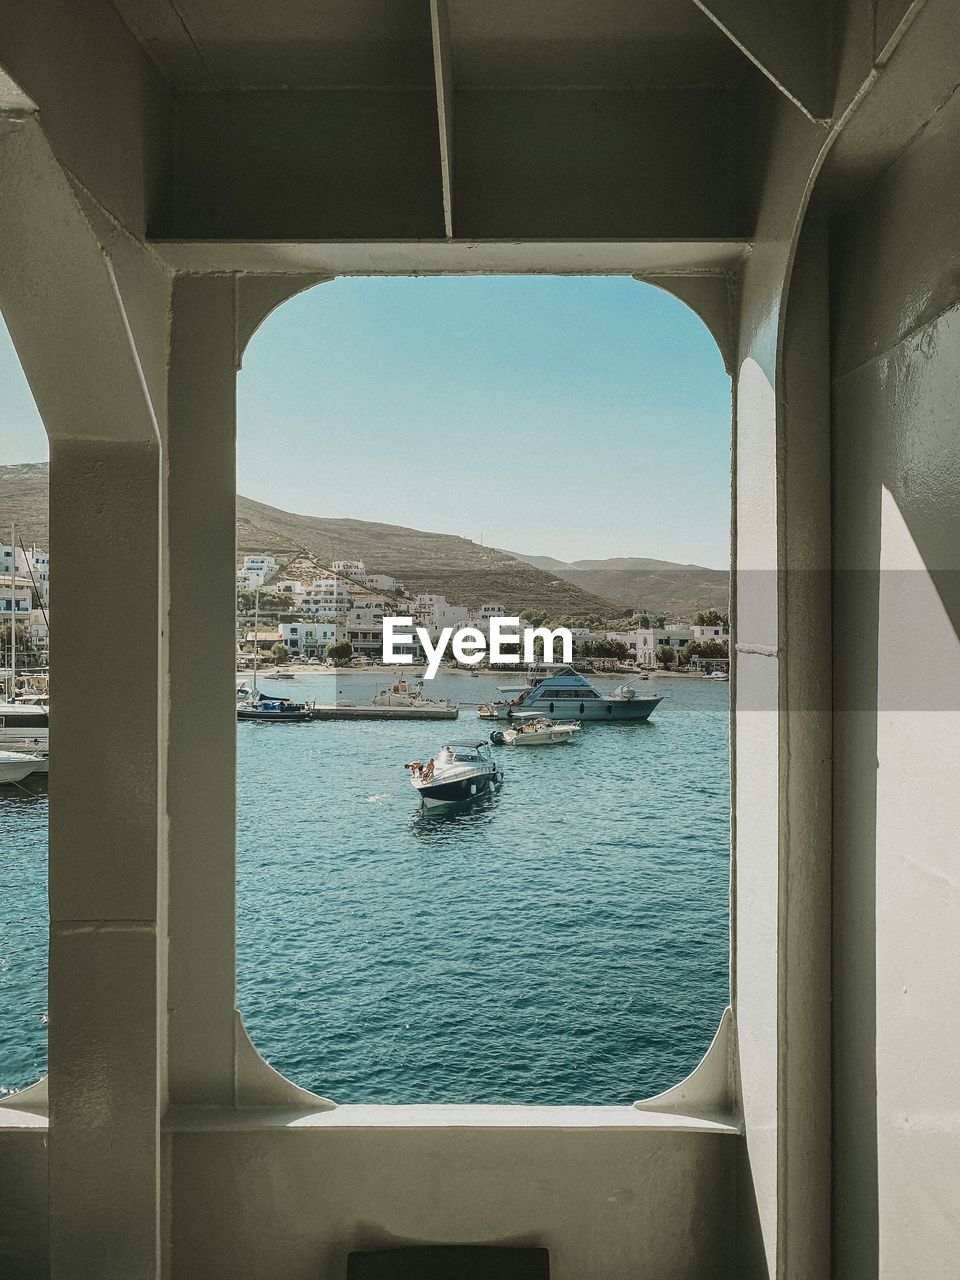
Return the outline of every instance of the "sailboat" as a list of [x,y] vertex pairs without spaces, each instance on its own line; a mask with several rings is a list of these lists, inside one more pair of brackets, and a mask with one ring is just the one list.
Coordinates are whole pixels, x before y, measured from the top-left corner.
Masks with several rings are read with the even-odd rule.
[[288,699],[267,697],[258,690],[257,681],[259,662],[259,586],[255,591],[254,641],[254,659],[252,687],[238,689],[236,712],[238,721],[277,722],[301,722],[310,719],[310,713],[305,704],[292,702]]

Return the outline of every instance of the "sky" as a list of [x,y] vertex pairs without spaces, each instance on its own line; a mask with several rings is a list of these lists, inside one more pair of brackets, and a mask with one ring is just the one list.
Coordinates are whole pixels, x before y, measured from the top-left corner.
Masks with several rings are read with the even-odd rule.
[[[730,463],[730,387],[715,343],[695,313],[660,289],[621,277],[442,277],[438,278],[343,278],[313,288],[282,305],[266,320],[248,345],[238,383],[238,491],[251,498],[302,514],[372,520],[460,535],[509,550],[569,560],[640,556],[725,568],[729,563]],[[45,436],[9,337],[0,330],[0,462],[41,461],[47,457]]]

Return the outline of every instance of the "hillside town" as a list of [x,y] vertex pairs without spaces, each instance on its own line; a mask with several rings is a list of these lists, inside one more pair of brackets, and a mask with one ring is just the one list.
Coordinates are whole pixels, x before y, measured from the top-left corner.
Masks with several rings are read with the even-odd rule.
[[[491,601],[474,608],[452,603],[439,593],[410,593],[402,582],[388,574],[368,572],[362,560],[337,559],[307,583],[284,575],[283,565],[271,554],[245,554],[237,573],[237,666],[251,665],[255,646],[261,658],[275,662],[352,663],[378,662],[382,654],[383,616],[404,615],[435,637],[446,627],[473,627],[488,636],[491,618],[507,616],[504,606]],[[577,659],[597,665],[626,665],[647,669],[726,670],[728,659],[728,625],[726,616],[712,609],[695,615],[692,620],[669,620],[637,610],[621,627],[571,626]],[[46,549],[18,544],[0,546],[0,641],[4,668],[10,670],[10,620],[16,618],[18,669],[48,664],[50,605],[50,559]],[[415,663],[425,658],[416,640],[409,650]],[[528,619],[536,624],[555,621],[538,617]]]
[[[491,601],[474,608],[452,603],[439,593],[410,593],[404,584],[390,575],[368,572],[362,559],[338,559],[310,582],[283,577],[283,565],[273,556],[259,553],[245,555],[237,574],[238,600],[238,666],[252,665],[255,648],[261,659],[341,664],[377,662],[383,653],[383,616],[407,615],[435,639],[445,627],[471,627],[488,637],[491,619],[506,617],[504,605]],[[712,609],[695,615],[692,621],[668,621],[664,615],[653,617],[638,608],[619,630],[596,626],[571,626],[576,660],[596,665],[700,671],[726,670],[728,663],[728,617]],[[416,639],[407,651],[417,664],[425,657]],[[539,616],[528,619],[536,624],[556,622]]]

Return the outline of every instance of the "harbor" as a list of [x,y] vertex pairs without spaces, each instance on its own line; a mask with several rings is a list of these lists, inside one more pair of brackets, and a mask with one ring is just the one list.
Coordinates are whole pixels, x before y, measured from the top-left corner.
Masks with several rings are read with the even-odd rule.
[[[508,696],[498,686],[522,683],[501,674],[441,670],[429,691],[459,706],[458,721],[381,720],[238,724],[238,1006],[257,1045],[273,1065],[309,1087],[334,1091],[341,1102],[624,1102],[679,1079],[696,1064],[714,1032],[727,995],[727,883],[729,862],[728,685],[653,677],[639,687],[669,696],[646,724],[585,724],[570,743],[541,748],[490,745],[504,780],[495,793],[464,805],[423,808],[403,765],[431,759],[449,740],[487,740],[498,725],[477,716],[478,704]],[[46,778],[34,777],[0,791],[0,839],[10,850],[6,888],[9,967],[0,970],[0,1036],[6,1089],[26,1084],[44,1070],[46,1030]],[[389,679],[380,670],[356,668],[349,672],[299,671],[291,682],[260,678],[263,691],[307,702],[370,701]],[[600,691],[613,693],[624,677],[592,676]]]

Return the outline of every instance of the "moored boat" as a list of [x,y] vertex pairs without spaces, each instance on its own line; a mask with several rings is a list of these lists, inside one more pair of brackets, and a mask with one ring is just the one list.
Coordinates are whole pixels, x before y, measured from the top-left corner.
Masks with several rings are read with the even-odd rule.
[[23,780],[31,774],[40,771],[44,762],[36,755],[4,750],[0,750],[0,784],[7,783],[16,783]]
[[397,678],[389,688],[380,689],[374,696],[370,705],[377,708],[393,707],[444,710],[450,709],[452,705],[447,699],[428,699],[423,696],[423,682],[419,681],[411,686],[402,676]]
[[435,756],[425,764],[419,761],[409,763],[404,767],[410,771],[410,783],[419,794],[424,805],[430,807],[446,804],[461,804],[489,794],[503,782],[503,772],[491,758],[487,743],[471,741],[446,743]]
[[663,699],[663,695],[641,693],[629,684],[622,685],[613,694],[603,694],[582,675],[567,666],[561,666],[533,688],[514,699],[483,704],[477,709],[480,718],[509,721],[521,713],[536,712],[553,720],[568,721],[645,722]]
[[293,702],[283,698],[271,698],[259,693],[238,700],[236,710],[238,721],[279,722],[301,722],[310,719],[310,710],[305,704]]
[[516,717],[509,728],[492,730],[490,738],[495,745],[525,746],[558,745],[572,741],[574,735],[582,730],[579,722],[558,723],[547,717],[532,713],[521,713]]
[[49,696],[45,693],[23,693],[8,701],[0,702],[0,750],[11,751],[37,757],[39,762],[33,772],[46,772],[49,747]]

